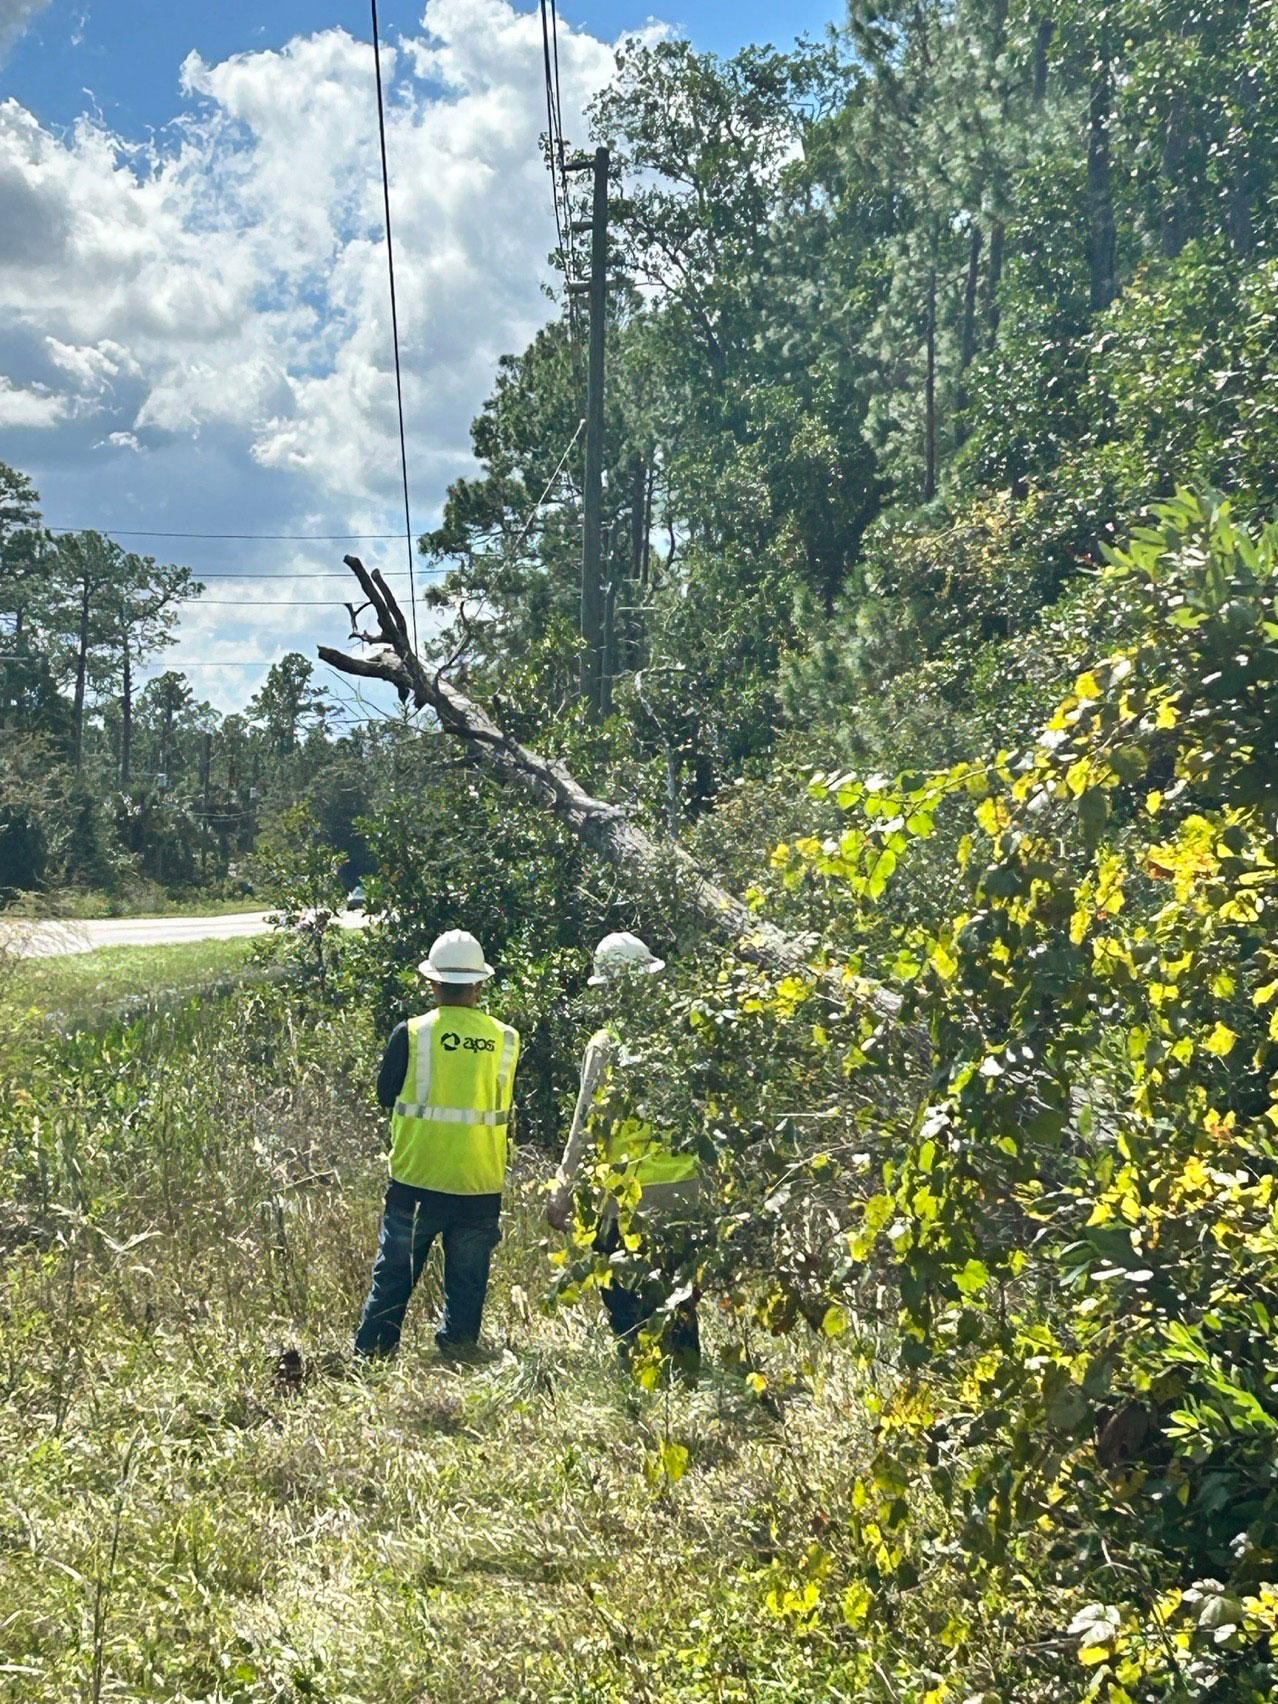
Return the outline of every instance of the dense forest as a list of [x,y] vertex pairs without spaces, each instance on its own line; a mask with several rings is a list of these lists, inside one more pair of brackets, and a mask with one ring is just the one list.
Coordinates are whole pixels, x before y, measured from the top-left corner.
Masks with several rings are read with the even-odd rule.
[[[186,1035],[168,1093],[193,1131],[200,1073],[227,1084],[218,1127],[179,1141],[163,1107],[118,1064],[122,1131],[94,1104],[89,1070],[33,1072],[28,1110],[5,1115],[14,1211],[35,1227],[64,1196],[128,1251],[217,1177],[228,1234],[189,1253],[209,1317],[172,1316],[162,1355],[258,1354],[246,1294],[313,1351],[356,1297],[343,1178],[374,1198],[374,1143],[360,1134],[380,1038],[420,994],[413,969],[438,929],[465,924],[498,968],[493,1007],[524,1032],[507,1386],[442,1409],[418,1481],[360,1463],[377,1416],[340,1385],[305,1440],[255,1445],[273,1568],[288,1570],[277,1511],[313,1503],[325,1544],[366,1542],[356,1567],[327,1550],[284,1620],[288,1680],[232,1617],[179,1658],[140,1622],[118,1661],[147,1698],[834,1700],[966,1704],[1270,1699],[1278,1682],[1278,958],[1271,920],[1278,901],[1278,8],[1272,0],[1026,5],[1013,0],[856,0],[829,41],[717,59],[674,39],[627,46],[590,122],[613,159],[608,343],[603,683],[595,698],[579,686],[585,328],[568,293],[528,348],[506,358],[472,430],[476,462],[419,548],[437,566],[420,653],[366,653],[406,701],[401,719],[334,738],[304,661],[286,658],[242,717],[214,720],[164,674],[130,702],[129,667],[162,648],[183,571],[40,535],[30,488],[12,475],[1,537],[7,633],[0,833],[33,882],[104,879],[85,846],[168,883],[226,869],[275,811],[270,893],[295,915],[333,888],[357,837],[372,926],[319,944],[318,976],[247,998],[213,1035]],[[591,946],[605,929],[638,928],[672,969],[624,1018],[644,1071],[640,1112],[700,1158],[714,1189],[678,1270],[735,1394],[688,1405],[663,1382],[663,1329],[639,1356],[626,1419],[586,1410],[607,1376],[561,1321],[614,1274],[641,1274],[652,1254],[639,1231],[602,1264],[584,1203],[566,1249],[538,1243],[546,1172],[574,1094]],[[151,1565],[203,1628],[255,1567],[191,1519]],[[501,1436],[502,1471],[528,1500],[496,1547],[468,1552],[451,1502],[506,1494],[449,1453]],[[556,788],[508,786],[515,740],[644,834],[643,859],[612,858]],[[117,1264],[77,1342],[151,1332],[159,1287]],[[429,1686],[393,1665],[367,1583],[396,1594]],[[14,1320],[56,1308],[54,1236],[39,1233]],[[423,708],[443,680],[488,718],[476,738]],[[476,1641],[469,1595],[485,1571],[516,1582]],[[0,1642],[18,1664],[53,1641],[35,1612]],[[179,1501],[173,1465],[140,1468],[157,1508]],[[759,929],[705,927],[723,890]],[[423,1428],[407,1383],[396,1423],[408,1452]],[[150,1181],[129,1201],[111,1178],[120,1153]],[[171,838],[129,838],[141,810],[168,813]],[[32,1144],[30,1108],[81,1146]],[[94,554],[110,561],[110,597],[82,592]],[[110,1045],[156,1072],[154,1034]],[[58,1427],[80,1399],[53,1363]],[[99,1684],[109,1641],[92,1622]]]

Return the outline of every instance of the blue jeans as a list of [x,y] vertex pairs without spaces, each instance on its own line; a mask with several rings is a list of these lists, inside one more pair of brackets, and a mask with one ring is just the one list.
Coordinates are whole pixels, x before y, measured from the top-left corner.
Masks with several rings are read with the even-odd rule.
[[371,1285],[355,1340],[356,1352],[363,1355],[388,1355],[398,1346],[405,1312],[436,1236],[442,1237],[444,1252],[444,1310],[435,1343],[443,1349],[473,1345],[478,1339],[489,1276],[491,1254],[501,1235],[497,1216],[475,1219],[464,1197],[456,1204],[428,1204],[410,1199],[393,1182],[388,1190]]

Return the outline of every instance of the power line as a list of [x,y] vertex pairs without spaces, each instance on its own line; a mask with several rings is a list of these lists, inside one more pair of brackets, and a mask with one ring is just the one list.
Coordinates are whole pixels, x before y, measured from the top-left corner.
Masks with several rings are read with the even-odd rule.
[[[540,0],[548,128],[548,159],[559,249],[566,277],[575,276],[577,269],[571,198],[565,169],[566,147],[563,129],[557,30],[557,0]],[[567,300],[569,328],[573,330],[576,324],[575,300],[570,291]]]
[[557,7],[556,0],[550,0],[551,26],[552,31],[555,108],[556,123],[562,152],[563,140],[562,110],[557,31]]
[[[571,201],[569,193],[566,168],[566,145],[563,128],[557,28],[557,0],[550,0],[554,82],[554,100],[558,138],[558,163],[568,241],[568,270],[575,276],[577,272],[575,234],[573,228]],[[569,297],[570,326],[572,321],[573,299]]]
[[388,166],[382,81],[381,74],[377,0],[370,0],[371,7],[380,147],[384,195],[389,287],[392,324],[405,521],[405,540],[407,548],[414,650],[418,645],[417,632],[413,550],[408,481],[400,350],[398,330]]
[[513,556],[527,535],[577,442],[586,426],[586,421],[584,417],[579,422],[577,428],[565,449],[540,498],[531,511],[521,531],[510,550],[509,554]]
[[49,526],[44,529],[55,534],[88,531],[97,531],[108,537],[135,537],[203,540],[303,542],[382,541],[398,540],[402,534],[374,534],[352,533],[325,534],[227,533],[211,533],[187,531],[164,531],[94,527]]
[[544,75],[547,113],[547,136],[555,222],[560,253],[567,265],[568,253],[565,241],[564,222],[561,216],[559,178],[556,165],[556,152],[561,146],[552,73],[552,59],[547,0],[540,0],[540,12],[543,40]]
[[[212,661],[165,657],[166,666],[159,673],[170,672],[169,664],[180,670],[188,669],[274,667],[281,659],[210,660]],[[10,654],[0,653],[0,662],[30,662],[38,659],[32,654],[14,653]],[[156,665],[149,664],[142,667],[152,667]]]
[[197,594],[173,599],[172,603],[192,605],[203,608],[218,607],[238,608],[249,613],[253,610],[269,607],[333,609],[346,601],[337,598],[320,600],[287,599],[281,600],[270,599],[264,600],[255,598],[247,608],[243,599],[208,599]]
[[[196,570],[196,577],[200,582],[222,579],[251,579],[261,581],[277,581],[282,584],[297,580],[331,579],[343,581],[349,585],[355,584],[353,577],[349,572],[341,573],[330,571],[306,571],[295,573],[282,573],[275,571],[211,571]],[[402,576],[406,570],[384,570],[387,577]]]

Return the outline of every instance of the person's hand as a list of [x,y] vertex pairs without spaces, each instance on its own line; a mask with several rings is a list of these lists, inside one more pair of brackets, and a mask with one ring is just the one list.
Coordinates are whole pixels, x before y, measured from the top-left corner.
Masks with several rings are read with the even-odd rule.
[[546,1209],[546,1215],[549,1225],[558,1232],[564,1232],[568,1228],[571,1202],[570,1198],[560,1193],[556,1193],[549,1198]]

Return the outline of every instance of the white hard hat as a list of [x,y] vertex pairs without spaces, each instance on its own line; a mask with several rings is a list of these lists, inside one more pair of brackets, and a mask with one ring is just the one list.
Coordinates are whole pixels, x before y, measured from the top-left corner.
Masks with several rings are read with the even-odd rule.
[[493,974],[493,969],[485,960],[480,943],[471,933],[461,930],[450,930],[440,935],[432,945],[428,958],[420,963],[419,970],[422,975],[435,982],[469,985],[482,981]]
[[617,975],[627,972],[641,972],[652,974],[664,969],[665,961],[655,956],[642,939],[632,933],[623,931],[609,934],[600,941],[595,951],[593,961],[594,973],[588,980],[590,986],[601,986]]

